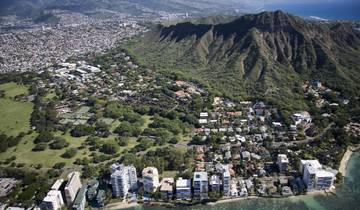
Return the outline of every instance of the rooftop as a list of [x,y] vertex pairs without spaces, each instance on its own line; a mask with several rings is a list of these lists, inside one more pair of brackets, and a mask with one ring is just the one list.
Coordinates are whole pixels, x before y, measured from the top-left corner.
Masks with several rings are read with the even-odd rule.
[[154,167],[147,167],[143,169],[142,174],[143,178],[145,176],[158,176],[158,169]]
[[61,192],[57,190],[50,190],[47,194],[47,196],[42,200],[45,202],[52,202],[57,200],[60,193],[61,196]]
[[80,177],[80,173],[75,171],[75,172],[70,173],[68,176],[69,180],[67,184],[66,183],[66,187],[69,187],[75,180],[76,175],[78,177]]
[[319,162],[318,160],[301,160],[301,164],[304,165],[312,166],[313,168],[317,169],[321,169],[322,167],[322,166]]
[[51,189],[54,190],[59,190],[59,189],[64,181],[64,179],[60,179],[56,180],[56,182],[52,185]]
[[195,172],[194,175],[194,181],[206,181],[208,180],[208,176],[207,172]]
[[323,170],[319,170],[316,172],[316,176],[319,177],[334,177],[336,176],[332,173],[328,171]]
[[173,190],[174,178],[170,177],[168,178],[163,178],[162,181],[160,191],[171,191]]
[[180,177],[176,182],[176,187],[179,188],[190,188],[191,184],[190,179],[184,179]]
[[81,204],[83,200],[84,198],[85,200],[86,189],[87,191],[87,185],[83,185],[77,194],[73,205],[76,206]]
[[286,155],[284,154],[278,154],[278,162],[284,163],[288,163],[289,161]]

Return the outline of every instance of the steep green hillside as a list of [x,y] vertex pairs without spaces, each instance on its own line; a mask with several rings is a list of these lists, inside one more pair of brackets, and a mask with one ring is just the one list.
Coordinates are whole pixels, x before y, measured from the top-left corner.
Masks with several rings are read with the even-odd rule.
[[181,23],[167,27],[159,26],[144,36],[126,43],[122,46],[135,55],[138,60],[148,66],[160,70],[176,72],[191,78],[195,78],[226,95],[241,98],[258,97],[265,98],[284,107],[289,106],[296,108],[305,106],[302,101],[302,94],[298,87],[306,80],[319,79],[324,82],[330,87],[341,91],[346,95],[357,95],[360,88],[360,33],[354,30],[349,26],[342,24],[324,24],[309,22],[292,15],[278,11],[273,13],[266,12],[255,15],[245,15],[231,22],[222,24],[203,24]]

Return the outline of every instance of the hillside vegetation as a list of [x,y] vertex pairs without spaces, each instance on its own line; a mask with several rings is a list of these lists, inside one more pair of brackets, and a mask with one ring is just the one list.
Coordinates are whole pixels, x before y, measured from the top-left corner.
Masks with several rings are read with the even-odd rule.
[[360,33],[344,23],[324,24],[307,21],[295,16],[279,11],[274,12],[265,12],[254,15],[245,15],[231,22],[220,24],[203,24],[185,23],[169,26],[158,26],[144,36],[130,41],[120,46],[126,49],[136,57],[138,61],[149,67],[167,72],[175,72],[183,76],[201,81],[212,89],[217,91],[226,96],[242,99],[257,98],[263,98],[284,108],[295,109],[303,108],[305,106],[300,88],[304,81],[318,79],[324,82],[327,86],[340,91],[347,97],[357,95],[360,88],[360,66]]

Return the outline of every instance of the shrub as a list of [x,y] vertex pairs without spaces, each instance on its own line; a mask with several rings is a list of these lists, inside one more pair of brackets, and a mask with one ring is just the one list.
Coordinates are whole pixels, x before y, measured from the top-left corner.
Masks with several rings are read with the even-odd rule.
[[129,142],[129,139],[125,137],[121,137],[117,139],[118,145],[123,147],[128,146]]
[[107,143],[103,144],[100,150],[102,152],[106,154],[116,154],[119,148],[118,149],[118,145],[111,143]]
[[40,143],[36,144],[34,148],[31,150],[37,152],[39,151],[43,151],[46,150],[47,146],[47,143],[41,142],[43,143]]
[[179,139],[175,137],[174,137],[168,142],[172,144],[177,144],[179,141]]
[[53,167],[55,169],[63,169],[61,168],[65,167],[66,163],[64,162],[58,162],[60,163],[56,163]]
[[43,142],[48,142],[52,141],[54,137],[52,133],[48,131],[44,131],[40,132],[38,136],[35,138],[34,143],[37,144]]
[[122,122],[115,130],[114,132],[120,135],[125,136],[134,136],[136,137],[140,135],[141,131],[141,130],[138,125],[134,124],[130,124],[129,122]]
[[50,145],[50,148],[54,150],[59,150],[69,146],[69,144],[66,140],[66,139],[60,137],[56,137],[54,141],[54,143],[53,141]]
[[79,125],[75,126],[75,128],[71,130],[71,136],[76,137],[80,137],[90,135],[94,133],[94,128],[90,126],[84,125]]
[[73,148],[69,149],[67,149],[64,154],[61,155],[61,157],[69,159],[74,157],[74,155],[75,157],[77,153],[77,149]]

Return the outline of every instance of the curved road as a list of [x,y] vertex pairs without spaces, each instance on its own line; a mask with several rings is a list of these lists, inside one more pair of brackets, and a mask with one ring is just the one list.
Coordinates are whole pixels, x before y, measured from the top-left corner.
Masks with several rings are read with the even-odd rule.
[[323,136],[329,129],[335,125],[335,123],[330,123],[322,132],[317,135],[313,137],[306,136],[306,139],[297,141],[280,142],[275,142],[273,143],[273,147],[277,148],[284,144],[287,146],[288,146],[296,144],[305,144],[313,142],[318,138]]

